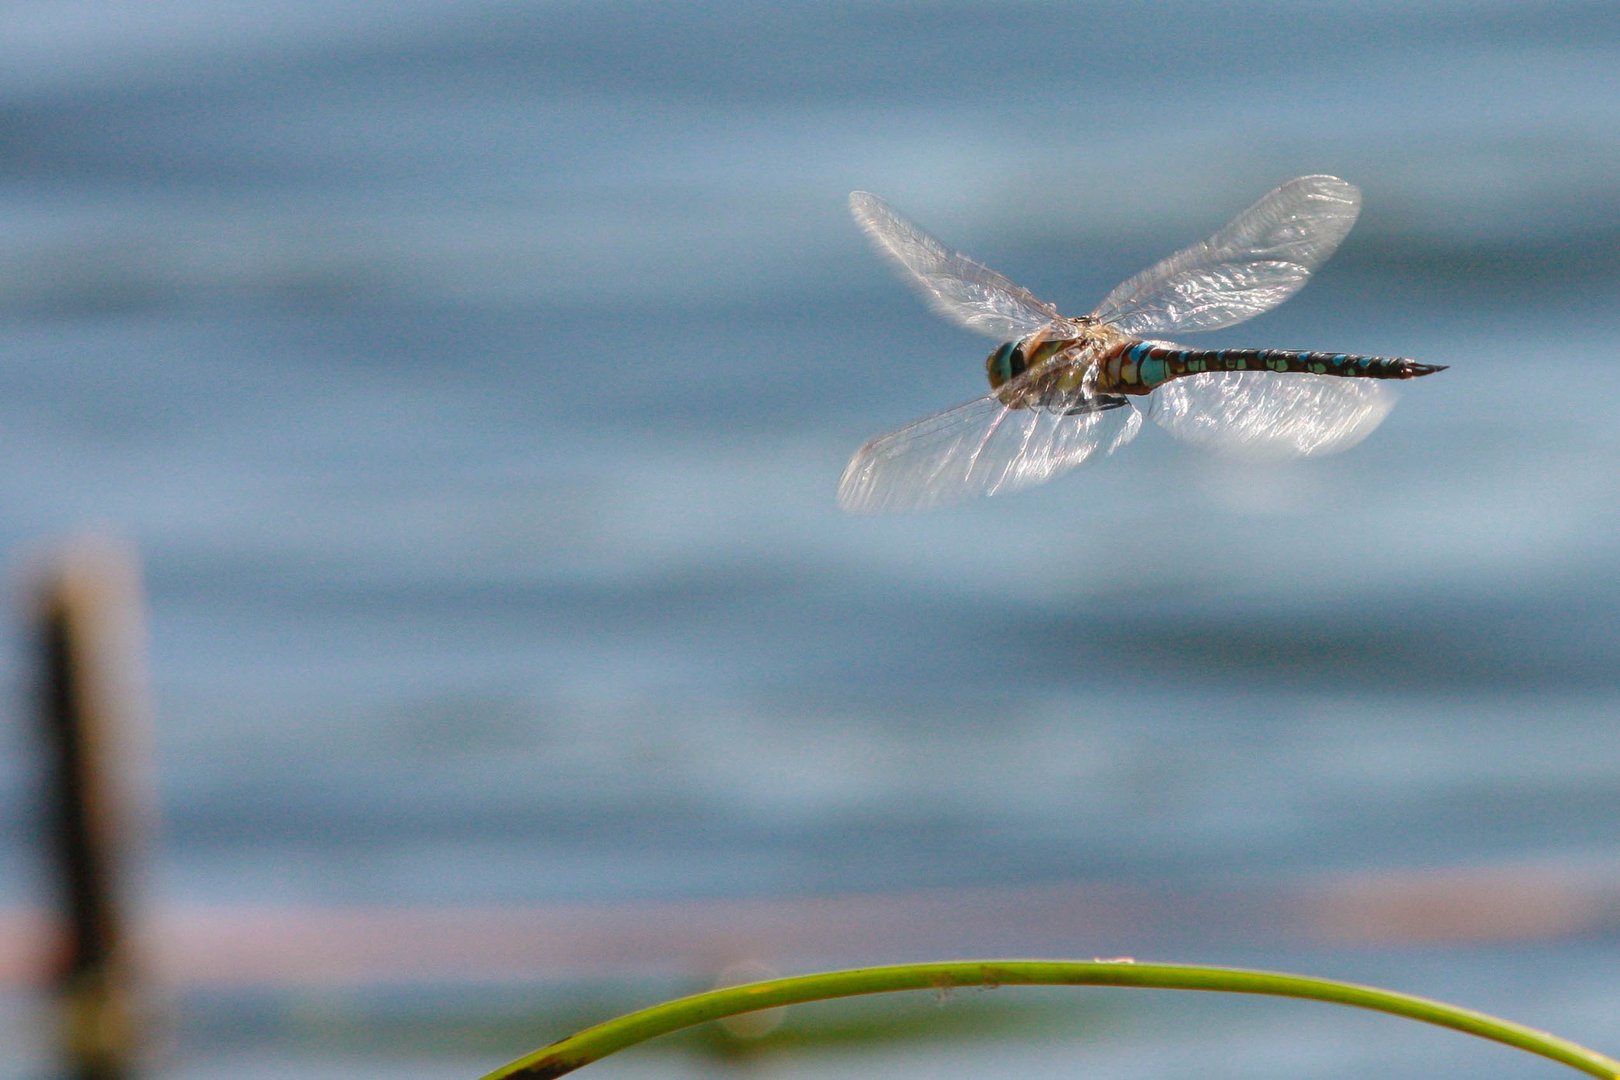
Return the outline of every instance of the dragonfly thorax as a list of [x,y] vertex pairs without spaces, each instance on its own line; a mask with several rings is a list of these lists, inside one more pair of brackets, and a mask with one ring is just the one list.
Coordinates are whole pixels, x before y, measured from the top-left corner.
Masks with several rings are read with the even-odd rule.
[[1005,384],[1034,369],[1041,369],[1056,357],[1071,361],[1087,360],[1103,340],[1091,319],[1069,319],[1055,322],[1022,338],[1004,343],[990,354],[986,362],[987,373],[992,390],[1000,390]]
[[998,390],[1027,371],[1044,366],[1053,356],[1064,355],[1074,359],[1074,348],[1082,347],[1094,337],[1088,319],[1064,319],[1011,342],[1003,342],[985,361],[985,372],[990,378],[990,390]]

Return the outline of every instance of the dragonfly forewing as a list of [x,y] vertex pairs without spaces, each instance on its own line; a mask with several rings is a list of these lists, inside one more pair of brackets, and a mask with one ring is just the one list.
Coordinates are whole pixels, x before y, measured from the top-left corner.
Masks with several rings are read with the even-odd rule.
[[1109,454],[1134,438],[1141,426],[1141,413],[1127,402],[1081,397],[1042,406],[1011,408],[993,393],[934,415],[866,443],[851,459],[840,481],[838,498],[843,509],[860,512],[918,509],[980,495],[1002,494],[1043,482],[1099,454]]
[[873,194],[857,191],[850,195],[852,215],[877,249],[903,270],[905,276],[937,313],[967,328],[1001,341],[1023,336],[1061,318],[1056,308],[979,262],[950,249]]

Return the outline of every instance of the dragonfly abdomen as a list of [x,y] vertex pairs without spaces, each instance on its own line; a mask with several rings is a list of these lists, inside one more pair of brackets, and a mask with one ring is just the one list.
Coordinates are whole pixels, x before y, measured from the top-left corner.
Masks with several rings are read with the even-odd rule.
[[1359,378],[1408,379],[1444,370],[1443,366],[1422,364],[1407,358],[1270,349],[1191,350],[1140,342],[1122,348],[1104,364],[1106,373],[1122,392],[1144,393],[1175,378],[1209,372],[1240,371],[1270,371]]

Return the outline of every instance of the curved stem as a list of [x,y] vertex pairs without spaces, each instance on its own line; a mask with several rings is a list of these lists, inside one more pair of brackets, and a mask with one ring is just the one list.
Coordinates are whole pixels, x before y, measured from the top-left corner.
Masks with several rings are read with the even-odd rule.
[[1233,992],[1318,1000],[1389,1013],[1449,1028],[1510,1045],[1610,1080],[1620,1080],[1620,1062],[1562,1038],[1485,1014],[1410,995],[1331,980],[1271,972],[1190,965],[1142,964],[1126,961],[1005,961],[991,960],[924,963],[855,969],[760,981],[708,991],[639,1010],[586,1029],[487,1074],[482,1080],[541,1080],[558,1077],[626,1047],[692,1025],[727,1016],[774,1007],[865,994],[924,989],[942,990],[964,986],[1037,985],[1094,985]]

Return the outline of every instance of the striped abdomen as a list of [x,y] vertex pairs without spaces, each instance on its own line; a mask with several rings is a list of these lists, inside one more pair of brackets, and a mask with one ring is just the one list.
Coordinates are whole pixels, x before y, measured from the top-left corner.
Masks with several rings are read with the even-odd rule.
[[1444,370],[1443,366],[1421,364],[1406,358],[1269,349],[1190,350],[1138,341],[1119,349],[1103,361],[1099,388],[1115,392],[1144,394],[1174,378],[1208,372],[1239,371],[1287,372],[1358,378],[1408,379]]

